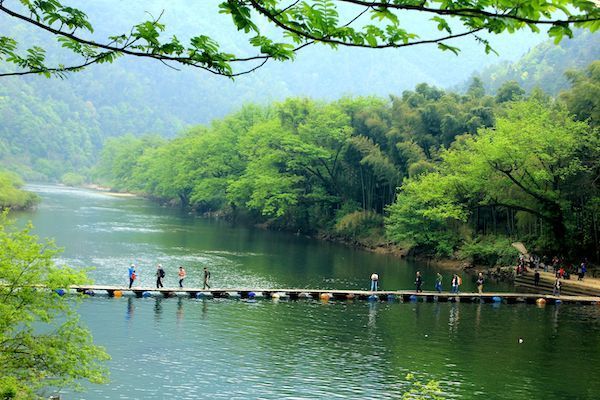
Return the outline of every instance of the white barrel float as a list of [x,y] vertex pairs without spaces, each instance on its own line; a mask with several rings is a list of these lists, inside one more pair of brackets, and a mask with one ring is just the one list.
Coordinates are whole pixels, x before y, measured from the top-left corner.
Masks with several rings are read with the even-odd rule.
[[349,300],[354,300],[356,296],[355,295],[354,293],[349,293],[346,295],[346,299]]

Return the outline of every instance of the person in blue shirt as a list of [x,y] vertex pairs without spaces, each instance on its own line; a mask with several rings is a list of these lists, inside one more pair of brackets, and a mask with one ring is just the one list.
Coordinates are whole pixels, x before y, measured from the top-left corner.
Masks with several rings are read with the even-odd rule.
[[131,264],[128,270],[129,284],[129,288],[131,288],[134,281],[136,277],[135,270],[135,265],[133,264]]

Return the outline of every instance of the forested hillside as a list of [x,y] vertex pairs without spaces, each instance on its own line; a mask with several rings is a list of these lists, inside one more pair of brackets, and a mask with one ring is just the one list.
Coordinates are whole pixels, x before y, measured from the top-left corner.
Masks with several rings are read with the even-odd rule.
[[565,72],[571,69],[580,69],[584,68],[593,61],[600,59],[600,36],[587,32],[580,32],[571,40],[565,40],[557,45],[550,41],[545,42],[536,46],[516,62],[504,62],[484,68],[483,70],[474,74],[474,76],[480,78],[489,92],[495,93],[502,84],[508,81],[515,81],[528,92],[535,87],[539,87],[549,94],[557,95],[560,91],[569,88],[569,82]]
[[198,126],[169,142],[155,137],[110,139],[104,148],[98,174],[118,189],[139,192],[203,212],[219,212],[279,229],[332,235],[349,240],[362,240],[373,246],[391,242],[416,251],[443,256],[459,255],[484,257],[483,263],[495,264],[510,247],[510,240],[520,239],[537,250],[597,256],[600,201],[597,178],[600,168],[600,138],[596,129],[600,62],[593,63],[588,69],[572,76],[573,88],[556,100],[538,90],[525,98],[525,91],[512,81],[499,88],[497,96],[487,95],[480,80],[475,79],[464,96],[425,84],[387,100],[371,97],[344,98],[330,103],[295,97],[269,106],[249,106],[207,126]]
[[[333,100],[344,95],[381,95],[397,94],[423,81],[443,88],[464,80],[473,72],[502,59],[516,59],[541,40],[542,36],[518,34],[495,38],[495,47],[501,56],[485,55],[483,48],[472,40],[458,41],[463,50],[459,56],[427,46],[397,50],[365,50],[343,49],[336,51],[320,47],[302,49],[294,63],[269,63],[261,70],[233,81],[194,70],[175,71],[163,65],[136,60],[118,59],[114,64],[94,66],[88,70],[71,75],[65,80],[44,78],[39,76],[0,79],[0,157],[3,166],[19,173],[29,180],[58,179],[63,173],[74,170],[83,171],[93,163],[104,139],[129,134],[137,135],[153,132],[170,138],[184,127],[222,117],[249,102],[265,104],[292,96],[308,96],[319,99]],[[133,24],[147,18],[146,11],[157,16],[164,10],[163,21],[171,33],[183,38],[202,30],[218,38],[225,48],[241,51],[239,34],[224,15],[217,14],[217,1],[204,2],[202,7],[192,7],[182,0],[167,3],[157,0],[127,2],[127,7],[115,0],[102,0],[79,5],[89,14],[97,35],[112,34],[127,30]],[[54,38],[25,27],[12,19],[1,17],[0,21],[5,33],[27,43],[48,45]]]

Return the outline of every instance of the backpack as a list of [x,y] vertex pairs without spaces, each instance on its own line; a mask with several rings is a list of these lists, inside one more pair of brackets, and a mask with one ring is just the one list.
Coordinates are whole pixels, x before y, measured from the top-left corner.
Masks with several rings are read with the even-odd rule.
[[160,278],[164,278],[165,277],[165,273],[164,269],[161,269],[159,272],[159,274]]

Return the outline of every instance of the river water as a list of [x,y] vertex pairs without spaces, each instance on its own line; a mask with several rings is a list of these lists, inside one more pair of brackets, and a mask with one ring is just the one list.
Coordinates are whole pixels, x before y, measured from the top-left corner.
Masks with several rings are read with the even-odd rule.
[[[478,399],[600,399],[600,306],[545,306],[493,304],[340,302],[215,299],[107,297],[99,296],[84,300],[79,309],[83,322],[90,327],[96,343],[105,347],[110,354],[111,383],[102,386],[88,385],[85,393],[63,393],[65,399],[305,399],[328,398],[371,399],[400,398],[413,382],[406,377],[410,372],[418,382],[439,381],[445,398]],[[128,264],[136,263],[142,285],[153,285],[156,263],[164,264],[167,274],[165,286],[177,285],[177,267],[182,264],[188,272],[185,286],[201,286],[203,266],[210,268],[213,287],[236,287],[367,288],[371,272],[379,272],[383,289],[412,289],[416,270],[423,272],[426,289],[432,289],[436,268],[288,234],[234,226],[222,221],[201,219],[136,198],[115,197],[98,192],[52,186],[33,185],[29,187],[44,199],[36,211],[16,214],[20,221],[32,220],[37,236],[53,238],[64,250],[58,262],[77,267],[94,267],[90,274],[97,284],[126,284]],[[489,283],[485,290],[512,290],[511,285]],[[463,292],[475,289],[472,280],[464,277]],[[451,273],[442,270],[447,288]]]

